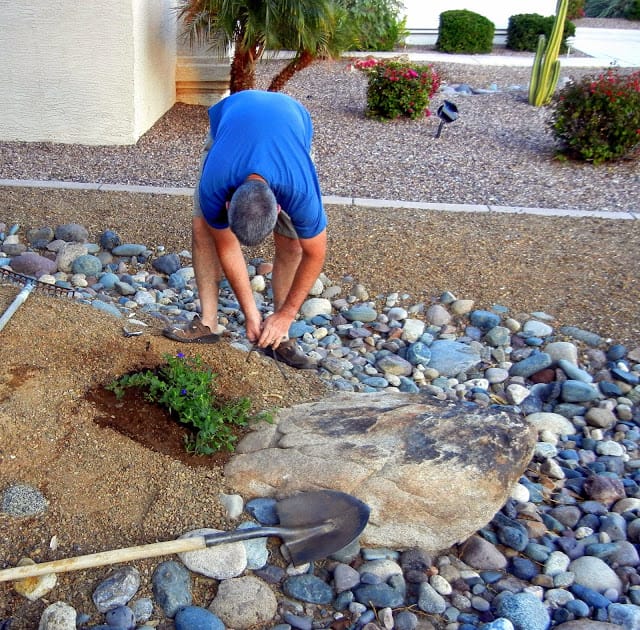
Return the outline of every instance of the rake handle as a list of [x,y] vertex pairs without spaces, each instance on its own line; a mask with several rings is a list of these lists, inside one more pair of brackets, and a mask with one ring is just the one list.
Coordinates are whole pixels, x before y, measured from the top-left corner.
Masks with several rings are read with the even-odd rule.
[[21,290],[0,318],[0,330],[1,332],[12,316],[17,310],[26,300],[35,288],[35,284],[31,283],[27,283]]
[[272,535],[278,536],[285,533],[283,529],[275,527],[258,527],[240,530],[195,536],[95,553],[81,556],[0,570],[0,582],[16,580],[47,574],[68,572],[72,571],[173,554],[199,550],[216,545]]

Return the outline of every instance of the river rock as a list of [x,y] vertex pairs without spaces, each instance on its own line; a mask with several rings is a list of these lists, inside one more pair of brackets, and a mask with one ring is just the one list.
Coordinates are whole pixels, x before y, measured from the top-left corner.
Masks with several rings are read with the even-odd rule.
[[[214,579],[223,580],[238,576],[247,568],[247,559],[246,548],[241,541],[215,545],[204,549],[179,553],[178,557],[189,570]],[[201,528],[182,535],[181,539],[197,537],[221,533],[221,529]]]
[[[32,602],[44,597],[48,593],[56,586],[58,576],[54,573],[44,574],[44,575],[28,577],[14,582],[13,587],[15,591],[27,599]],[[23,558],[18,562],[17,566],[27,566],[36,564],[31,558]]]
[[231,485],[244,496],[271,496],[318,488],[329,488],[353,494],[371,506],[371,517],[361,539],[365,545],[395,547],[419,546],[427,550],[440,550],[466,538],[488,523],[507,499],[511,488],[521,475],[530,459],[535,443],[535,430],[523,419],[503,411],[443,403],[420,393],[408,394],[386,392],[379,394],[342,393],[318,402],[299,405],[280,411],[273,424],[264,424],[241,441],[235,454],[225,468],[225,476]]
[[471,369],[477,366],[481,360],[481,356],[475,349],[468,345],[458,341],[446,340],[436,340],[430,345],[431,357],[429,363],[429,367],[436,370],[441,376],[455,376],[460,373]]
[[50,605],[44,610],[39,623],[39,630],[75,630],[77,614],[74,608],[62,601],[58,601]]
[[55,262],[34,252],[25,252],[11,259],[11,268],[18,273],[36,277],[46,274],[53,274],[58,270]]
[[222,581],[219,585],[216,596],[209,607],[209,610],[219,617],[227,627],[242,630],[256,625],[270,622],[276,614],[277,606],[277,600],[271,588],[264,582],[258,578],[251,576],[245,576]]

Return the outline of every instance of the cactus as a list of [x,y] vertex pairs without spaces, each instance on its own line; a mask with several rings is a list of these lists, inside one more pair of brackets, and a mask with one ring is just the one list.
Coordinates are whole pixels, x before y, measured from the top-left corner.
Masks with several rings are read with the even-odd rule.
[[538,45],[533,64],[528,97],[529,103],[535,106],[540,106],[549,102],[556,88],[560,72],[560,63],[558,56],[563,37],[568,5],[568,0],[557,0],[555,19],[548,43],[543,33],[539,36]]

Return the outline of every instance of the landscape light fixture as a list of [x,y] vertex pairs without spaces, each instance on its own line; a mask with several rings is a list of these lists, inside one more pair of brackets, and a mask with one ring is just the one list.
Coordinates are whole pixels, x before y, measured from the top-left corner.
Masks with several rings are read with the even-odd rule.
[[445,100],[439,107],[437,110],[437,115],[440,119],[440,122],[435,138],[439,138],[441,134],[443,126],[454,121],[458,118],[458,110],[455,104],[447,100]]

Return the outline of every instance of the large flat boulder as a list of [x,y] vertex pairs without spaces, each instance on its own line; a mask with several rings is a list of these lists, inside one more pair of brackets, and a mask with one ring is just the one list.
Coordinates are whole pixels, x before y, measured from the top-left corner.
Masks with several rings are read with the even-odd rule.
[[537,433],[522,417],[495,409],[485,409],[462,403],[445,403],[423,394],[385,393],[378,394],[342,393],[318,402],[303,404],[279,411],[273,424],[263,424],[244,438],[224,470],[226,480],[245,497],[287,495],[297,491],[326,488],[348,492],[366,502],[371,508],[370,521],[361,539],[364,544],[402,548],[417,546],[433,551],[441,550],[465,539],[488,523],[505,502],[513,485],[520,478],[532,455]]

